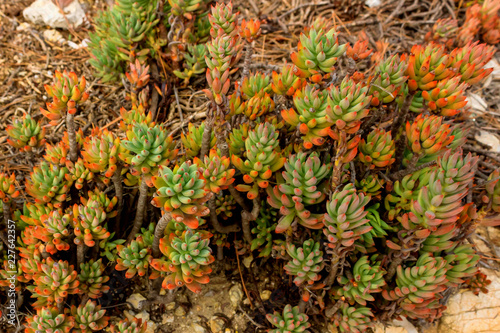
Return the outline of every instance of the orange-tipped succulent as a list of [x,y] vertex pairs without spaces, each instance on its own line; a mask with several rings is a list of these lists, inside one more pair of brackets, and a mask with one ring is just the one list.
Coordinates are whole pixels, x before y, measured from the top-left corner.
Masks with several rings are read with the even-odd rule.
[[296,109],[282,110],[282,118],[289,124],[298,128],[299,132],[303,135],[303,144],[305,148],[310,149],[315,145],[319,146],[323,144],[330,131],[330,127],[332,124],[327,115],[329,107],[327,101],[328,97],[328,93],[315,88],[313,85],[308,85],[302,90],[298,90],[294,96],[294,102]]
[[328,120],[332,123],[334,123],[336,128],[347,133],[355,133],[360,127],[361,123],[361,119],[367,116],[369,112],[369,108],[372,97],[368,92],[368,86],[366,86],[362,83],[355,83],[353,80],[346,77],[339,86],[331,86],[329,89],[329,93],[327,102],[329,107],[326,111]]
[[209,214],[209,209],[205,206],[205,202],[209,200],[210,194],[205,188],[206,181],[203,177],[203,169],[196,164],[192,164],[188,161],[179,166],[177,164],[172,170],[168,167],[161,167],[157,176],[153,176],[152,182],[156,190],[155,196],[152,201],[153,206],[161,208],[170,213],[175,221],[184,223],[187,226],[192,229],[198,228],[199,222],[198,218]]
[[152,259],[151,266],[157,270],[149,278],[154,279],[160,277],[162,272],[168,274],[164,279],[162,285],[163,289],[174,289],[185,285],[191,291],[197,293],[201,292],[201,285],[209,282],[209,274],[212,270],[208,265],[215,260],[211,253],[209,236],[212,234],[208,234],[204,236],[200,233],[192,230],[186,230],[179,237],[173,233],[161,239],[160,240],[160,250],[166,259]]
[[61,214],[58,210],[54,210],[47,215],[42,215],[40,219],[40,225],[35,226],[33,233],[34,237],[35,237],[43,242],[40,246],[40,250],[43,250],[50,254],[54,254],[58,251],[66,251],[70,249],[70,245],[66,242],[68,237],[70,234],[70,226],[71,218],[69,214]]
[[291,58],[296,67],[294,70],[295,75],[301,78],[309,78],[311,82],[319,83],[332,72],[339,57],[343,55],[348,45],[338,43],[338,36],[334,27],[325,32],[325,29],[312,27],[307,33],[301,33],[298,45],[298,51],[291,54]]
[[434,160],[447,149],[448,145],[452,143],[453,137],[451,134],[451,128],[449,124],[443,124],[443,117],[433,115],[429,116],[420,115],[411,123],[407,121],[406,130],[408,148],[405,152],[403,163],[407,165],[416,153],[418,156],[417,165]]
[[78,279],[80,282],[80,288],[83,293],[87,294],[90,298],[97,299],[101,297],[103,293],[108,293],[110,287],[103,284],[110,280],[109,276],[104,275],[105,266],[102,263],[102,259],[96,260],[98,261],[91,260],[88,262],[80,264],[80,274],[78,275]]
[[55,207],[61,207],[63,203],[66,199],[72,183],[66,176],[69,172],[66,167],[60,167],[43,162],[39,166],[35,166],[33,171],[30,175],[30,179],[26,183],[26,192],[34,198],[37,203],[53,203]]
[[27,326],[24,331],[26,333],[51,332],[68,333],[71,331],[75,324],[75,319],[67,313],[61,313],[57,307],[44,307],[37,309],[36,314],[32,316],[27,316]]
[[453,43],[454,43],[454,39],[458,31],[458,25],[457,20],[450,18],[444,19],[438,19],[432,28],[432,30],[427,33],[425,37],[425,41],[433,41],[437,43],[445,44],[448,48],[452,47]]
[[221,2],[215,4],[215,6],[211,6],[211,11],[208,15],[209,20],[212,27],[211,32],[210,32],[213,38],[217,37],[219,29],[223,29],[224,33],[230,36],[237,32],[237,19],[240,12],[233,12],[233,5],[231,1],[227,5]]
[[450,55],[453,58],[451,66],[457,70],[460,75],[461,81],[471,85],[473,85],[479,82],[489,75],[493,70],[493,68],[489,68],[485,69],[484,67],[492,58],[495,52],[495,48],[492,46],[488,46],[485,44],[479,44],[479,42],[469,43],[463,47],[453,50]]
[[91,136],[86,137],[83,145],[85,149],[80,153],[82,153],[84,165],[93,172],[98,173],[104,173],[104,177],[111,178],[117,169],[118,157],[120,153],[123,154],[125,150],[120,143],[120,139],[114,136],[111,132],[105,129],[102,132],[97,129],[93,131]]
[[76,105],[83,103],[88,99],[89,93],[85,91],[86,85],[86,81],[83,75],[79,81],[77,74],[73,72],[67,72],[66,70],[62,73],[56,70],[54,76],[54,83],[51,85],[44,85],[45,89],[48,95],[53,99],[51,103],[46,103],[47,110],[42,108],[40,109],[43,115],[49,119],[51,124],[55,125],[60,119],[66,115],[66,111],[71,114],[76,114]]
[[205,189],[216,194],[218,194],[222,190],[229,188],[227,187],[234,182],[234,177],[235,169],[230,169],[230,159],[224,156],[220,157],[220,152],[211,148],[209,156],[205,156],[203,161],[195,156],[194,163],[201,168],[203,177],[206,181],[205,185]]
[[17,198],[20,194],[20,193],[16,188],[15,184],[16,180],[15,174],[13,172],[9,177],[8,175],[4,173],[0,173],[0,200],[1,198],[4,203],[9,203],[13,200],[11,199]]
[[373,51],[373,50],[368,48],[368,40],[357,40],[353,46],[347,45],[346,55],[355,61],[359,61],[367,58]]
[[151,253],[151,245],[142,235],[138,235],[128,246],[118,245],[116,248],[118,252],[117,264],[115,265],[116,270],[121,271],[126,270],[125,277],[130,279],[137,274],[140,276],[144,276],[148,270],[149,264],[152,258]]
[[240,26],[240,33],[241,37],[246,39],[248,43],[250,43],[254,41],[259,37],[261,33],[261,29],[260,27],[261,23],[259,20],[255,20],[255,22],[252,18],[251,20],[247,21],[243,19]]
[[286,159],[282,157],[278,145],[278,133],[273,125],[266,122],[258,126],[255,130],[251,130],[248,137],[245,141],[246,153],[246,159],[244,160],[235,155],[232,155],[232,163],[244,174],[243,178],[245,185],[240,184],[235,187],[240,191],[247,192],[248,199],[253,199],[258,196],[259,188],[267,188],[269,185],[269,181],[273,174],[282,167]]
[[102,240],[110,237],[110,232],[106,230],[106,226],[104,224],[106,220],[106,214],[99,201],[93,200],[88,200],[85,205],[79,205],[75,204],[73,207],[73,211],[74,219],[73,218],[74,232],[76,237],[74,240],[75,244],[79,245],[84,244],[90,247],[95,245],[97,240]]
[[395,162],[395,144],[390,131],[389,132],[379,129],[375,129],[369,133],[366,139],[362,139],[359,145],[359,156],[360,161],[371,166],[371,168],[378,167],[386,167]]
[[273,70],[272,77],[272,81],[271,85],[272,89],[276,94],[280,95],[293,96],[295,92],[302,89],[306,85],[306,80],[300,78],[294,75],[293,71],[294,65],[285,62],[279,74]]
[[6,131],[8,135],[7,142],[12,146],[19,149],[21,151],[30,151],[34,148],[37,148],[45,144],[45,140],[44,138],[46,130],[45,127],[42,127],[40,122],[35,121],[29,114],[24,114],[21,119],[17,118],[13,120],[13,125],[7,126]]
[[445,53],[444,46],[431,43],[425,47],[421,45],[416,45],[412,47],[408,63],[407,74],[409,77],[408,82],[408,86],[411,91],[422,90],[429,90],[436,87],[438,81],[454,76],[455,72],[451,66],[453,59],[453,57]]
[[80,291],[78,287],[79,283],[76,270],[74,270],[74,266],[65,261],[60,260],[57,262],[50,257],[38,264],[38,271],[34,273],[33,277],[34,281],[33,285],[27,287],[32,293],[32,297],[38,300],[32,305],[37,309],[46,305],[51,305],[62,304],[70,294],[78,294]]
[[453,116],[460,112],[460,109],[464,107],[467,103],[464,93],[468,86],[466,83],[461,83],[461,77],[455,77],[450,79],[446,79],[438,82],[437,87],[429,91],[423,91],[422,96],[428,103],[429,108],[434,111],[439,111],[442,116]]

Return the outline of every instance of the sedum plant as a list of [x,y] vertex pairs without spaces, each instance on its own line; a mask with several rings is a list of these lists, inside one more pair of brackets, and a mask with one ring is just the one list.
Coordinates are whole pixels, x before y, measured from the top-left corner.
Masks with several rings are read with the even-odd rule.
[[52,203],[56,208],[61,207],[63,202],[67,199],[67,193],[69,192],[72,182],[71,178],[67,177],[69,170],[65,167],[59,167],[55,165],[43,162],[39,166],[35,166],[30,175],[30,180],[27,181],[26,188],[27,193],[33,197],[37,203]]
[[269,322],[277,328],[268,331],[274,333],[284,333],[288,332],[295,333],[305,333],[310,332],[306,329],[312,325],[308,321],[309,317],[305,314],[300,312],[298,307],[293,307],[288,303],[283,310],[282,316],[280,313],[276,312],[275,311],[273,315],[269,314],[266,317]]
[[27,325],[28,325],[25,329],[25,333],[35,333],[44,331],[48,332],[61,333],[67,333],[71,331],[75,324],[75,321],[73,317],[66,313],[62,313],[55,307],[42,307],[36,311],[36,315],[30,316],[27,317]]
[[142,319],[138,319],[134,317],[132,320],[126,319],[120,320],[118,323],[110,325],[110,331],[113,333],[146,333],[147,331],[147,322],[142,323]]
[[373,314],[369,308],[365,307],[360,307],[350,306],[347,304],[343,304],[340,309],[341,310],[334,315],[334,323],[338,328],[340,332],[345,333],[358,333],[365,332],[369,328],[373,327],[374,325],[372,318]]
[[145,275],[149,266],[149,263],[152,258],[151,253],[151,243],[149,243],[144,239],[142,235],[138,235],[131,243],[126,246],[119,244],[115,246],[118,253],[117,263],[115,267],[118,271],[126,270],[125,276],[128,278],[133,278],[137,273],[140,277]]
[[70,310],[70,312],[73,317],[75,321],[75,327],[73,328],[73,332],[80,333],[84,333],[97,331],[101,330],[107,326],[108,324],[109,317],[105,316],[106,310],[104,309],[101,310],[101,306],[96,304],[97,303],[90,300],[84,305],[80,305],[77,307],[73,305]]
[[98,261],[90,260],[89,262],[80,264],[80,272],[78,275],[78,279],[80,282],[80,288],[83,293],[87,294],[90,298],[97,299],[101,297],[103,293],[107,293],[111,287],[103,285],[110,280],[109,276],[104,275],[105,268],[102,262],[102,259],[96,260]]
[[45,144],[45,138],[46,128],[41,126],[41,123],[36,121],[28,114],[23,114],[22,119],[15,118],[12,125],[7,126],[6,131],[9,137],[7,141],[10,145],[22,151],[28,152]]
[[296,276],[294,279],[294,283],[299,286],[303,284],[307,284],[312,285],[321,278],[319,273],[323,268],[323,252],[319,250],[320,246],[320,243],[315,242],[311,239],[304,241],[301,247],[296,247],[294,244],[288,245],[286,249],[288,254],[292,259],[285,265],[285,270],[289,275]]

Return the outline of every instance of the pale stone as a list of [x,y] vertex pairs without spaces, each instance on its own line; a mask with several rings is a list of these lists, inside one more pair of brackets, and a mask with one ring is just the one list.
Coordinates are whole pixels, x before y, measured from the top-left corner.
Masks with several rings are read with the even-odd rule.
[[380,6],[381,4],[381,0],[366,0],[365,3],[367,6],[371,8]]
[[242,288],[240,284],[235,284],[229,291],[229,296],[231,303],[235,308],[238,307],[239,304],[243,298],[243,292]]
[[264,301],[269,300],[270,297],[272,293],[270,290],[265,290],[260,293],[261,300],[262,299]]
[[150,317],[150,314],[148,312],[144,311],[141,312],[135,315],[135,318],[140,319],[142,319],[143,322],[149,321]]
[[225,323],[221,318],[215,316],[211,318],[209,322],[210,330],[211,328],[212,333],[221,333]]
[[173,302],[166,304],[166,306],[165,307],[167,311],[170,311],[175,309],[176,303],[174,302]]
[[84,23],[85,13],[79,2],[76,0],[71,3],[63,9],[64,15],[60,12],[59,7],[50,0],[38,0],[23,10],[23,15],[26,20],[38,25],[47,25],[53,28],[59,28],[68,29],[68,22],[74,27],[78,27]]
[[193,324],[195,323],[191,324],[190,329],[191,327],[191,332],[196,333],[208,333],[201,325],[197,324]]
[[155,322],[147,320],[147,325],[146,332],[144,333],[153,333],[157,332],[157,324]]
[[164,325],[168,323],[173,323],[175,319],[175,317],[173,315],[164,313],[162,316],[162,325]]
[[250,266],[253,260],[253,256],[252,255],[248,255],[250,256],[245,257],[242,261],[244,265],[246,268],[250,268]]
[[135,309],[141,309],[142,307],[141,302],[146,300],[146,299],[142,294],[138,293],[133,293],[126,301]]
[[500,153],[500,140],[498,136],[488,131],[481,130],[480,129],[476,135],[475,134],[475,139],[479,142],[490,147],[489,151],[490,150],[494,152]]
[[174,311],[175,316],[180,317],[185,316],[186,314],[186,312],[182,306],[180,306],[176,308],[175,313]]

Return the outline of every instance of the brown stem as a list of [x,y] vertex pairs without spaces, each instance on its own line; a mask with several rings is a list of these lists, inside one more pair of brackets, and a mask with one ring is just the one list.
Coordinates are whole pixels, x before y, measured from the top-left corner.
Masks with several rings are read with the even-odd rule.
[[160,251],[159,246],[160,240],[164,235],[164,231],[168,224],[172,219],[172,217],[170,213],[164,211],[164,212],[161,218],[158,222],[155,229],[153,242],[152,246],[153,252],[153,257],[157,259],[160,255]]
[[233,224],[228,226],[223,226],[218,220],[216,209],[215,197],[213,196],[209,199],[208,204],[208,206],[210,210],[210,220],[215,230],[220,233],[225,234],[232,232],[237,232],[241,230],[241,229],[237,224]]
[[218,261],[222,261],[224,259],[224,255],[223,246],[217,246],[217,259]]
[[336,254],[334,254],[334,257],[332,257],[329,275],[327,277],[324,281],[325,286],[327,287],[331,286],[334,282],[335,278],[336,278],[339,267],[340,260],[340,256]]
[[118,229],[120,222],[120,221],[123,204],[123,185],[121,177],[122,167],[123,166],[119,163],[118,162],[116,171],[115,172],[112,177],[112,179],[115,189],[115,194],[117,198],[117,208],[116,225]]
[[390,176],[394,181],[400,180],[406,176],[407,175],[431,166],[435,165],[438,161],[431,161],[418,166],[415,165],[417,164],[411,165],[406,169],[401,170],[397,172]]
[[[394,138],[395,137],[400,127],[404,126],[408,113],[410,108],[411,102],[415,94],[415,91],[410,91],[406,97],[401,111],[395,120],[391,128],[391,132]],[[396,160],[394,164],[394,168],[399,168],[403,158],[404,149],[406,148],[405,139],[404,129],[403,129],[397,142],[396,143]]]
[[212,133],[213,125],[214,120],[208,115],[206,120],[203,134],[202,139],[202,143],[199,157],[203,162],[205,154],[206,155],[208,155],[210,148],[211,137]]
[[250,225],[250,221],[254,221],[258,216],[260,208],[260,202],[258,199],[254,199],[253,202],[253,208],[251,212],[244,210],[243,210],[241,214],[242,216],[242,226],[244,237],[246,242],[250,244],[252,241],[251,230]]
[[9,223],[9,221],[11,217],[10,208],[10,202],[3,202],[3,217],[5,225],[8,229]]
[[239,85],[241,88],[244,78],[249,75],[249,70],[251,63],[251,59],[253,52],[253,48],[250,42],[246,45],[246,49],[243,67],[242,76],[241,76]]
[[401,257],[397,257],[395,258],[394,258],[390,265],[386,275],[385,278],[386,281],[390,281],[392,279],[396,272],[398,266],[403,262],[403,258]]
[[148,193],[148,187],[145,178],[143,177],[140,184],[139,191],[139,196],[136,214],[133,227],[127,239],[127,244],[129,244],[135,237],[138,232],[139,232],[143,222]]
[[86,247],[85,244],[82,243],[77,245],[77,267],[78,269],[83,262],[84,262],[85,252]]
[[66,121],[66,125],[68,136],[69,146],[70,150],[69,155],[71,162],[75,163],[77,161],[78,157],[77,143],[76,136],[76,132],[74,120],[74,114],[72,114],[68,112],[67,114]]
[[325,310],[325,316],[328,318],[332,318],[334,314],[338,311],[341,306],[342,306],[343,302],[342,300],[338,300],[335,304]]
[[228,188],[229,191],[235,200],[245,211],[249,212],[250,210],[249,206],[246,203],[240,192],[236,190],[234,186],[231,183]]

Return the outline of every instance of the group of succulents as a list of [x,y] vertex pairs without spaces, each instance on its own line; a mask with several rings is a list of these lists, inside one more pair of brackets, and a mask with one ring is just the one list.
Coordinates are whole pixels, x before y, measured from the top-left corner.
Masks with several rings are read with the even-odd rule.
[[[124,272],[126,279],[151,279],[156,292],[185,287],[198,294],[209,281],[215,259],[211,252],[231,245],[244,255],[255,255],[262,266],[273,256],[298,288],[295,302],[266,315],[273,332],[308,332],[310,316],[321,316],[341,332],[364,332],[376,322],[403,317],[433,321],[446,309],[442,299],[449,289],[461,286],[484,293],[489,280],[478,270],[479,255],[466,238],[484,221],[494,221],[500,212],[500,170],[482,171],[490,178],[477,176],[480,158],[466,152],[467,130],[457,115],[465,116],[465,90],[486,78],[493,69],[484,67],[494,54],[494,47],[474,41],[480,31],[470,32],[470,21],[479,20],[483,40],[491,45],[499,42],[500,21],[494,0],[469,7],[465,25],[459,29],[453,20],[438,21],[427,36],[428,43],[413,46],[407,53],[372,57],[367,39],[349,45],[329,20],[318,19],[300,35],[299,43],[279,72],[249,72],[253,43],[262,33],[259,20],[242,20],[234,5],[200,0],[139,1],[117,0],[111,9],[99,13],[89,47],[95,75],[107,83],[127,78],[127,109],[122,108],[120,126],[77,131],[74,114],[85,115],[89,96],[85,79],[72,72],[55,72],[53,84],[44,87],[51,100],[41,112],[51,126],[64,122],[66,131],[57,143],[45,138],[47,129],[42,120],[26,113],[7,127],[8,143],[21,152],[41,157],[24,183],[15,173],[0,172],[0,198],[5,223],[14,219],[18,233],[17,292],[30,291],[30,314],[25,317],[25,332],[90,332],[103,330],[110,321],[109,312],[98,304],[101,297],[111,289],[107,284],[112,271]],[[152,65],[169,72],[171,84],[183,87],[205,72],[207,84],[200,87],[209,102],[206,121],[190,124],[179,139],[173,136],[167,125],[155,120],[149,109],[151,94],[158,89],[149,72]],[[147,322],[125,319],[109,324],[111,332],[146,332]],[[3,278],[11,271],[6,260],[0,273]],[[243,70],[238,71],[237,62],[243,62]]]

